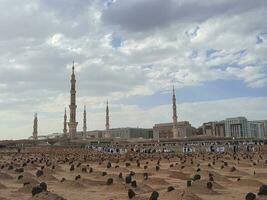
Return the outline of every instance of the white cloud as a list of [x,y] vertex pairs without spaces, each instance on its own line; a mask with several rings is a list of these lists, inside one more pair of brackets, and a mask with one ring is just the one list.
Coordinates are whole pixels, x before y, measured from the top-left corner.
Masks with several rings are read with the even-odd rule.
[[[267,15],[266,1],[234,0],[206,1],[175,1],[171,0],[163,1],[149,1],[132,0],[125,2],[121,0],[105,2],[94,0],[76,1],[68,0],[63,4],[60,0],[22,1],[18,0],[12,1],[3,0],[0,6],[0,21],[2,29],[0,33],[0,92],[0,106],[3,117],[7,113],[14,113],[18,115],[16,121],[6,120],[7,127],[0,126],[0,130],[9,133],[13,132],[7,128],[14,124],[22,124],[21,131],[25,135],[31,132],[31,125],[32,113],[38,111],[42,113],[49,112],[49,119],[56,119],[58,123],[64,107],[68,102],[69,82],[72,60],[75,60],[76,66],[78,100],[80,104],[88,104],[94,109],[99,109],[107,98],[117,102],[126,97],[150,95],[171,87],[173,83],[179,88],[187,86],[198,86],[208,81],[237,79],[243,81],[246,86],[252,88],[263,88],[267,86],[266,69],[266,24],[265,19]],[[151,120],[139,117],[139,122],[126,117],[126,110],[133,109],[135,116],[144,116],[148,113],[135,106],[122,105],[121,114],[117,112],[126,119],[125,124],[137,126],[150,126],[152,120],[157,121],[168,119],[149,115]],[[45,133],[61,129],[58,124],[52,122],[53,126],[43,126],[42,132]],[[121,47],[116,48],[111,47],[114,34],[122,39]],[[118,117],[113,119],[115,124],[124,123]],[[93,113],[102,120],[103,114]],[[257,43],[257,37],[261,37],[261,43]],[[215,51],[208,55],[209,50]],[[26,118],[28,123],[22,123]]]
[[238,78],[239,79],[243,79],[248,86],[254,88],[262,87],[266,85],[267,81],[267,77],[264,71],[264,69],[263,67],[247,66],[243,68],[232,68],[230,67],[225,70],[230,74]]

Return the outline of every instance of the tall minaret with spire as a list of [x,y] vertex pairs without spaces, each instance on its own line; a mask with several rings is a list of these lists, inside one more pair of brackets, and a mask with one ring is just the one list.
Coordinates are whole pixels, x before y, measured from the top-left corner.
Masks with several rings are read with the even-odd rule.
[[173,92],[172,101],[173,117],[173,138],[177,138],[179,137],[178,128],[177,116],[176,103],[176,99],[174,85],[173,87]]
[[36,112],[34,116],[33,127],[33,139],[36,140],[38,139],[38,121],[37,114]]
[[76,135],[78,122],[76,122],[76,107],[77,109],[76,100],[76,90],[75,88],[76,82],[74,70],[74,60],[73,62],[72,70],[71,81],[70,99],[70,106],[69,104],[70,113],[70,117],[68,125],[69,127],[69,137],[70,139],[74,139]]
[[63,132],[66,137],[67,133],[67,118],[66,109],[65,107],[64,119],[64,123],[63,126],[64,124]]
[[83,120],[83,138],[86,138],[87,126],[86,112],[86,106],[84,106]]
[[106,126],[105,124],[106,128],[105,138],[106,136],[106,138],[110,138],[111,137],[109,129],[110,128],[109,117],[109,109],[108,102],[107,100],[106,111]]

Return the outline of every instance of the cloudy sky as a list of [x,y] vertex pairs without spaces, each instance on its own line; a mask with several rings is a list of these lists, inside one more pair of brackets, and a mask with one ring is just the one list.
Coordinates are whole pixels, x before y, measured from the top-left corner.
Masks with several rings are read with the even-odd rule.
[[83,105],[87,106],[89,130],[103,129],[105,124],[105,101],[109,98],[111,127],[152,127],[155,123],[171,121],[171,87],[175,85],[177,97],[178,119],[190,121],[192,125],[199,127],[204,121],[219,120],[229,117],[245,116],[250,120],[267,118],[267,0],[261,0],[146,0],[22,0],[1,0],[0,11],[0,139],[9,139],[28,138],[32,133],[33,112],[38,112],[39,122],[39,135],[62,131],[64,107],[68,106],[69,101],[70,79],[72,60],[75,60],[77,84],[77,117],[79,121],[78,129],[82,129],[82,113]]

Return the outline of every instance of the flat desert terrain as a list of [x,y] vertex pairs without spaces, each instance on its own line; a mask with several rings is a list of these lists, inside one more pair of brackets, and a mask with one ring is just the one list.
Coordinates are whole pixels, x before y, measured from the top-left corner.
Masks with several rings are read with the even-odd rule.
[[146,200],[150,199],[167,200],[239,200],[246,199],[247,193],[251,192],[255,194],[257,199],[264,200],[267,196],[263,194],[259,195],[258,193],[261,186],[267,183],[267,147],[266,145],[252,152],[241,151],[235,155],[231,152],[219,154],[213,153],[195,153],[188,155],[179,154],[174,156],[169,154],[155,153],[147,154],[128,151],[128,153],[121,155],[110,154],[87,149],[55,147],[45,147],[25,148],[19,154],[16,150],[4,149],[0,150],[0,200],[11,200],[15,199],[24,200],[58,200],[62,199],[75,200],[120,200],[135,199]]

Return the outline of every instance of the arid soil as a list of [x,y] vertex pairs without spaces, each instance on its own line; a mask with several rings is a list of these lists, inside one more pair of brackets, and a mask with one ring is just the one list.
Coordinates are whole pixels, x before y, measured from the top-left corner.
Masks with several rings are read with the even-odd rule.
[[62,199],[75,200],[122,200],[133,199],[186,200],[239,200],[246,199],[247,193],[252,192],[257,196],[256,198],[262,200],[267,198],[264,194],[258,195],[259,189],[263,184],[267,184],[267,148],[265,145],[261,151],[249,152],[240,152],[237,154],[230,153],[218,154],[212,153],[184,155],[183,154],[174,156],[156,153],[152,154],[140,154],[129,151],[126,155],[112,155],[91,150],[87,150],[76,148],[50,147],[40,147],[24,149],[18,154],[16,150],[4,149],[0,150],[0,200],[11,200],[15,199],[24,200],[58,200]]

